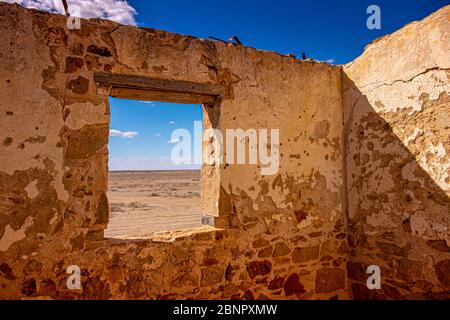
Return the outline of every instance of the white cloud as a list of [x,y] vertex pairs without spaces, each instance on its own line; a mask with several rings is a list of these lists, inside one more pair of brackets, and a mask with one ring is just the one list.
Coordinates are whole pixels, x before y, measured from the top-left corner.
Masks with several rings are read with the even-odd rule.
[[181,142],[182,141],[178,138],[174,138],[170,140],[167,142],[170,144],[177,144]]
[[319,62],[323,62],[331,64],[335,63],[335,58],[329,58],[331,59],[323,60],[316,60],[315,58],[315,60]]
[[133,138],[137,136],[138,134],[138,132],[134,131],[122,131],[114,129],[110,129],[110,136],[114,137],[129,138]]
[[[100,18],[112,20],[122,24],[137,25],[134,17],[137,13],[135,9],[125,0],[69,0],[68,3],[70,13],[75,16],[79,16],[83,18]],[[64,8],[61,0],[0,0],[1,2],[16,3],[28,8],[32,8],[48,12],[64,14]]]
[[140,101],[141,103],[145,103],[151,105],[151,106],[155,106],[155,103],[151,101]]
[[169,121],[169,124],[176,124],[176,122],[174,121]]

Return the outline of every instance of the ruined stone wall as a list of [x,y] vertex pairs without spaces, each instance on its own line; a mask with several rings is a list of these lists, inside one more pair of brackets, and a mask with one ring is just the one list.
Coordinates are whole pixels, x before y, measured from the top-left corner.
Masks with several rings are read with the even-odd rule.
[[[103,20],[81,20],[81,30],[67,30],[65,17],[24,9],[18,6],[0,3],[0,165],[0,298],[123,299],[241,298],[308,299],[447,298],[450,287],[449,219],[450,195],[449,123],[450,7],[446,7],[422,21],[414,23],[369,45],[360,58],[342,67],[306,61],[241,46],[231,46],[151,29],[130,27]],[[204,106],[204,128],[280,129],[280,169],[275,175],[261,176],[261,165],[204,165],[202,169],[202,192],[204,211],[213,226],[149,235],[148,239],[104,239],[103,232],[108,223],[107,176],[109,117],[108,88],[94,83],[94,72],[106,72],[223,85],[230,94],[212,108]],[[367,265],[381,266],[382,290],[366,290]],[[82,268],[82,290],[68,290],[66,268],[76,264]]]
[[[267,298],[310,299],[346,298],[346,233],[344,211],[341,68],[326,64],[306,61],[241,46],[231,46],[151,29],[141,29],[101,20],[81,20],[81,30],[67,30],[65,17],[0,3],[0,133],[0,298],[48,297],[69,299],[148,298],[246,299]],[[109,117],[108,92],[94,83],[95,71],[147,76],[156,78],[222,84],[232,93],[211,111],[205,110],[205,127],[225,128],[280,128],[280,170],[275,176],[262,176],[257,165],[216,165],[203,168],[202,179],[205,212],[214,217],[215,228],[210,226],[184,231],[159,234],[138,240],[103,239],[103,231],[108,223],[107,172]],[[66,286],[66,267],[77,264],[82,270],[82,290],[69,290]]]
[[[369,45],[361,56],[354,61],[344,66],[343,83],[346,147],[346,175],[348,194],[348,238],[350,250],[347,265],[352,297],[358,299],[397,298],[450,298],[450,95],[450,7],[446,6],[422,21],[411,23],[395,33],[384,37]],[[381,269],[382,290],[368,290],[365,285],[367,277],[365,271],[368,265],[379,265]]]

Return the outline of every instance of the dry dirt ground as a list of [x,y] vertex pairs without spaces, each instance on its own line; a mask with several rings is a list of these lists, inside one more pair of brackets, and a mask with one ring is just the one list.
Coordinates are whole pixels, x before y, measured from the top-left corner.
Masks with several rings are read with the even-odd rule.
[[128,238],[137,238],[144,237],[153,232],[171,230],[201,226],[200,171],[114,171],[109,173],[109,185],[108,196],[110,208],[110,218],[107,230],[105,230],[105,237]]

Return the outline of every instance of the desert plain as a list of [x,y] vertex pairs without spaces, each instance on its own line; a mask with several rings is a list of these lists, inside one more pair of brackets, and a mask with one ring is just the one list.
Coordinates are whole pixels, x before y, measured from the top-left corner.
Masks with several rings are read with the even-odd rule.
[[164,231],[169,231],[201,226],[200,175],[200,171],[192,170],[172,170],[170,171],[110,171],[108,193],[110,212],[108,227],[105,231],[105,237],[120,238],[141,238],[146,237],[155,232]]

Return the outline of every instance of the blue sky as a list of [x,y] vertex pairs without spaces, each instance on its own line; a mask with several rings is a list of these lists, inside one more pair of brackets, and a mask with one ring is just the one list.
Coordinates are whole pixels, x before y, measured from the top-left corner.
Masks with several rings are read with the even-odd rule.
[[[253,0],[233,0],[219,1],[203,0],[179,1],[161,0],[141,1],[132,0],[128,1],[138,12],[135,18],[138,25],[206,38],[212,36],[223,39],[236,35],[246,45],[260,49],[271,50],[286,54],[291,53],[300,56],[302,52],[306,52],[307,56],[322,60],[335,59],[336,63],[346,63],[360,55],[365,45],[377,37],[393,32],[411,21],[421,19],[450,2],[442,0],[391,0],[387,1],[373,0],[287,0],[283,1]],[[382,30],[370,30],[366,28],[366,8],[373,3],[380,7],[382,16]]]
[[[340,64],[351,61],[362,53],[365,45],[382,35],[390,33],[415,20],[420,20],[450,2],[439,0],[409,0],[381,1],[377,0],[315,1],[304,0],[290,1],[240,0],[216,1],[207,0],[176,1],[162,0],[142,1],[132,0],[127,2],[138,12],[134,18],[138,26],[150,27],[205,38],[213,36],[224,40],[236,34],[244,45],[264,50],[271,50],[286,54],[290,53],[300,57],[302,52],[315,59]],[[175,128],[185,128],[193,132],[193,122],[202,119],[201,106],[163,103],[148,103],[110,98],[111,112],[111,129],[121,131],[110,137],[109,149],[110,155],[110,170],[176,169],[195,168],[200,166],[176,166],[170,163],[170,153],[174,144],[168,143]],[[366,10],[370,4],[377,4],[381,10],[381,30],[369,30],[366,26],[367,15]],[[128,132],[128,137],[121,137],[121,132]]]
[[[110,128],[115,131],[110,132],[109,143],[109,170],[161,170],[184,169],[199,169],[199,164],[185,165],[175,165],[170,161],[171,150],[177,142],[173,140],[172,133],[177,128],[187,129],[192,135],[192,145],[191,152],[201,152],[201,147],[194,150],[194,121],[202,121],[202,107],[198,105],[138,101],[109,98],[111,114]],[[200,146],[201,137],[197,135],[196,139]]]

